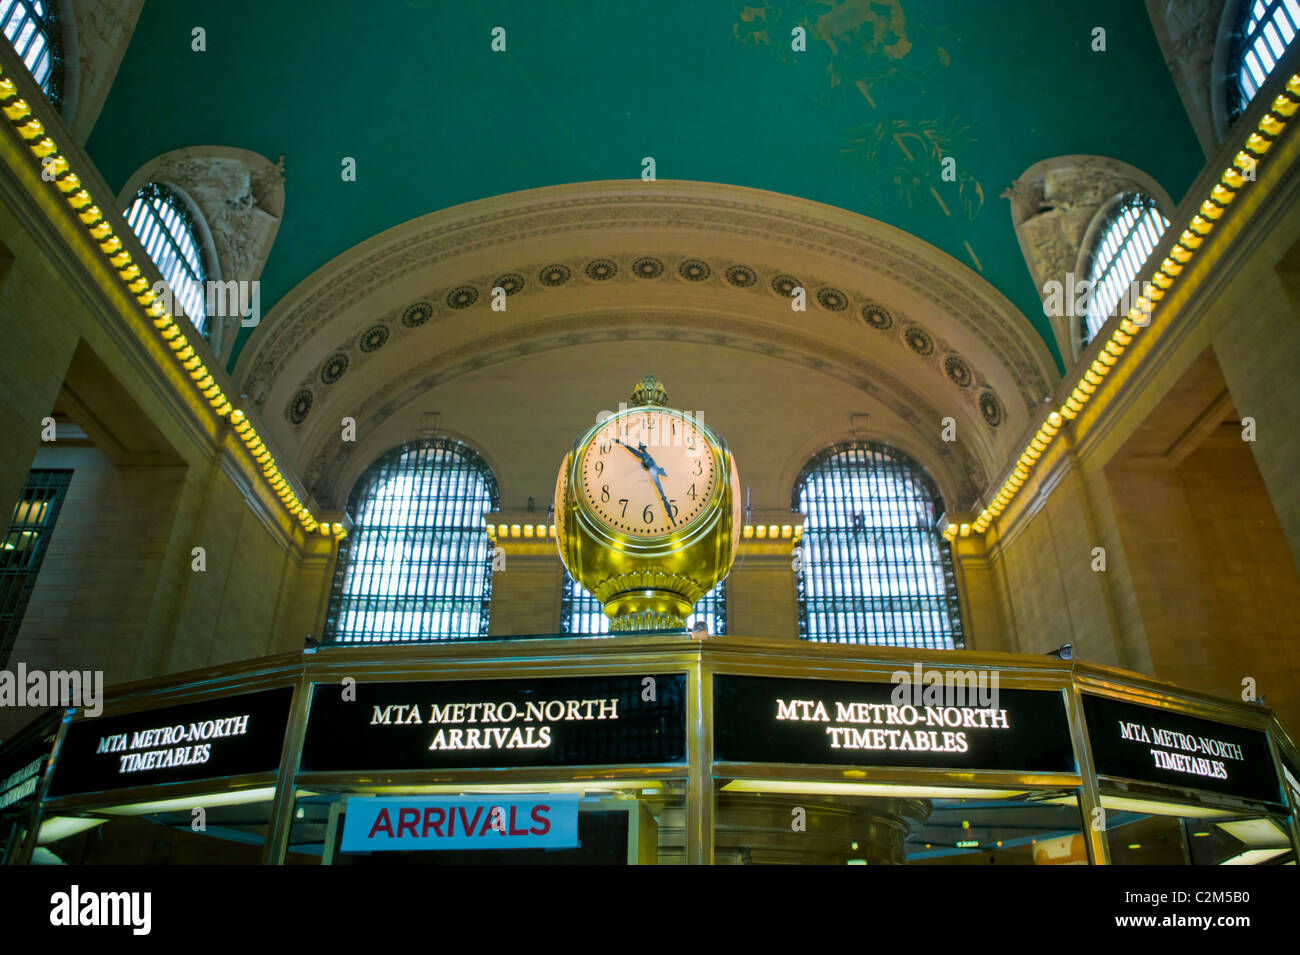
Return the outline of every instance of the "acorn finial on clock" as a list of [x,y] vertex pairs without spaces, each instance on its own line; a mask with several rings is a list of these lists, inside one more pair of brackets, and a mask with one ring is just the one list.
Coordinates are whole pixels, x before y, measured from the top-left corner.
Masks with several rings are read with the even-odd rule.
[[667,396],[666,391],[660,380],[654,375],[648,374],[642,377],[631,397],[633,405],[648,405],[665,406],[667,402]]

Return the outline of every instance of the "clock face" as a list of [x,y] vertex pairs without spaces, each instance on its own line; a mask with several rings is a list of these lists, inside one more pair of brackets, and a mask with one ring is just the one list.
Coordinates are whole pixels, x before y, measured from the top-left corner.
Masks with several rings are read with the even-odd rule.
[[714,453],[707,439],[693,422],[661,410],[649,409],[609,419],[586,444],[579,466],[579,493],[596,516],[612,530],[634,537],[648,538],[666,535],[685,527],[701,513],[713,496],[718,477]]

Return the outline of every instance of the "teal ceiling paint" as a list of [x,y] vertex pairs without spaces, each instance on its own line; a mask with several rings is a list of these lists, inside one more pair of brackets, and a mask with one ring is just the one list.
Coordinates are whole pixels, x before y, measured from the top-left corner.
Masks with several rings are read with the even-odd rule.
[[[1074,152],[1110,156],[1142,168],[1179,200],[1204,162],[1142,5],[1134,0],[970,2],[966,0],[791,0],[777,4],[716,2],[596,3],[400,0],[286,2],[148,0],[87,149],[111,187],[120,188],[135,169],[161,152],[193,145],[233,145],[285,160],[285,215],[263,277],[263,311],[328,260],[387,228],[436,210],[483,197],[558,183],[640,177],[642,156],[655,157],[658,178],[730,183],[804,197],[883,220],[931,243],[981,273],[1022,311],[1061,361],[1013,231],[1003,190],[1032,163]],[[790,50],[791,28],[802,23],[808,30],[806,53]],[[506,28],[507,52],[491,52],[491,30]],[[191,51],[191,30],[207,30],[207,52]],[[1107,52],[1091,51],[1092,29],[1106,29]],[[341,161],[356,158],[357,181],[341,181]],[[941,179],[941,158],[953,157],[957,182]]]

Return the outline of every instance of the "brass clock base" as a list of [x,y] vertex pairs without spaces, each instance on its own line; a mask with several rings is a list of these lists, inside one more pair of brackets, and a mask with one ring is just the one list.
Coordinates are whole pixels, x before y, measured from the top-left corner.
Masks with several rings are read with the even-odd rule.
[[692,605],[686,602],[681,595],[667,591],[651,590],[641,590],[616,595],[604,604],[604,610],[611,618],[610,626],[611,632],[624,632],[654,630],[674,630],[684,628],[685,618],[691,611]]

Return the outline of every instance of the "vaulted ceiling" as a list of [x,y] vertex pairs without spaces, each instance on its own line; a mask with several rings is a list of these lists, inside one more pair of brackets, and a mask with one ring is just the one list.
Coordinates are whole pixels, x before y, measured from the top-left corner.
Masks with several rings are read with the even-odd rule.
[[[1116,158],[1144,170],[1179,201],[1204,159],[1160,52],[1143,4],[1131,0],[1091,0],[1086,4],[1004,0],[994,5],[955,0],[794,0],[777,3],[680,2],[590,4],[483,1],[455,6],[433,0],[317,0],[310,4],[267,3],[263,0],[147,2],[87,148],[114,189],[155,155],[190,145],[234,146],[285,159],[286,192],[283,222],[262,278],[264,314],[322,266],[382,231],[450,206],[524,189],[597,180],[641,180],[644,158],[653,157],[657,179],[728,183],[810,199],[888,223],[937,247],[988,281],[1059,356],[1001,194],[1029,165],[1053,155],[1090,154]],[[807,30],[807,50],[791,50],[791,29]],[[506,52],[491,50],[494,27],[506,29]],[[192,50],[193,28],[206,30],[206,52]],[[344,158],[356,160],[356,182],[341,177]],[[1095,28],[1105,30],[1105,52],[1092,50]]]

